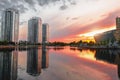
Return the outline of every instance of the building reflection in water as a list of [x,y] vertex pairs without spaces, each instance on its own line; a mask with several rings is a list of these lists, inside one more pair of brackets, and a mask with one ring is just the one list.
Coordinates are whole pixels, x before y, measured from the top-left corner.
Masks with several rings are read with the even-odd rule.
[[41,69],[44,68],[48,68],[48,64],[49,62],[48,58],[49,60],[48,55],[45,45],[44,47],[41,48],[43,49],[36,48],[32,48],[27,51],[27,73],[33,76],[39,76],[41,72]]
[[64,48],[65,47],[60,47],[56,46],[58,47],[53,47],[53,50],[58,51],[59,50],[63,50]]
[[0,50],[0,80],[17,80],[17,70],[18,56],[18,51],[17,50],[13,50],[15,51],[8,49],[10,50],[6,49],[4,50]]
[[96,55],[95,53],[96,60],[101,60],[111,63],[113,63],[114,65],[115,61],[116,54],[115,50],[103,50],[99,49],[101,50],[96,50]]
[[120,79],[120,50],[96,50],[96,56],[95,54],[96,59],[97,59],[109,62],[109,63],[116,64],[118,69],[118,76]]
[[120,79],[120,51],[117,51],[118,54],[116,55],[115,62],[117,65],[118,72],[118,76]]
[[42,68],[48,68],[49,64],[49,58],[48,49],[47,51],[46,46],[42,46]]
[[28,50],[27,53],[27,73],[33,76],[38,76],[41,72],[41,58],[42,54],[41,53],[41,49],[36,48],[32,48]]

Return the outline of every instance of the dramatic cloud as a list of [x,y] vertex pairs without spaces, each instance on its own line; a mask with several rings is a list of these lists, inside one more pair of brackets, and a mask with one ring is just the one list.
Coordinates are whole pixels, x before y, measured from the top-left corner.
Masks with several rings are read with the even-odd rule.
[[63,5],[59,8],[62,10],[64,10],[68,8],[66,5]]
[[24,0],[24,1],[33,6],[34,4],[35,6],[35,2],[34,1],[36,0]]
[[[6,9],[7,8],[14,8],[18,9],[21,13],[24,13],[27,9],[26,7],[25,9],[25,5],[24,7],[23,2],[20,1],[22,0],[0,0],[0,12]],[[21,4],[18,3],[23,3]]]
[[37,0],[40,6],[47,5],[50,3],[53,3],[57,1],[61,1],[59,0]]

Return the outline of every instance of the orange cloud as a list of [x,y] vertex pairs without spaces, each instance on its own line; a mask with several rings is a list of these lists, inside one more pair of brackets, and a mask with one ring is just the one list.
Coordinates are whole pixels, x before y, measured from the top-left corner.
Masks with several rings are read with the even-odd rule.
[[[106,16],[105,18],[96,22],[86,25],[82,26],[77,24],[80,24],[78,23],[74,24],[76,23],[69,25],[71,26],[66,27],[62,29],[58,29],[51,38],[50,40],[52,41],[56,40],[57,41],[62,41],[60,40],[64,41],[68,41],[67,42],[76,40],[80,39],[78,40],[83,39],[85,38],[82,38],[79,36],[76,37],[76,35],[82,35],[88,33],[90,33],[98,31],[99,32],[101,30],[103,30],[103,32],[106,31],[113,29],[117,28],[116,27],[116,17],[120,15],[119,12],[120,14],[120,10],[116,10],[116,11],[103,15],[101,15],[101,17]],[[57,31],[57,34],[55,34],[56,33]]]

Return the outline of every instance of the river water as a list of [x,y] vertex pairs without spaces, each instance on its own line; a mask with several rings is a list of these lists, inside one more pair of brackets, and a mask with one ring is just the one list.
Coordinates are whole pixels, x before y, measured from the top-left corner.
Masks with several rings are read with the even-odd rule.
[[115,50],[97,49],[98,50],[92,49],[78,49],[74,47],[70,48],[71,47],[47,47],[43,46],[45,47],[35,47],[27,49],[0,49],[0,80],[119,80],[120,72],[120,50]]

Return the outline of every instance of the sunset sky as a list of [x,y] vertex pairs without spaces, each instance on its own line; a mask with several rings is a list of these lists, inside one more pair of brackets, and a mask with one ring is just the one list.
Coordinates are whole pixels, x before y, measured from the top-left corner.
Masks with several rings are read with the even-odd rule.
[[115,29],[116,28],[115,23],[115,18],[118,16],[120,16],[120,0],[0,0],[0,11],[4,10],[6,8],[13,7],[19,9],[20,13],[20,29],[19,36],[20,40],[26,40],[27,38],[27,21],[34,16],[41,17],[43,23],[48,23],[50,26],[50,41],[63,41],[68,42],[76,40],[84,40],[88,39],[90,40],[94,38],[90,37],[97,33],[99,33],[113,29]]

